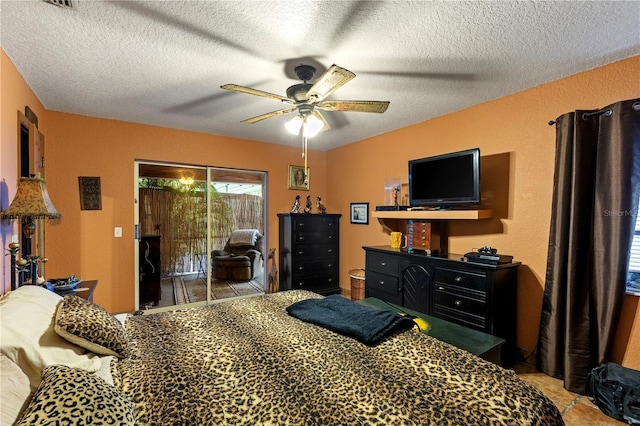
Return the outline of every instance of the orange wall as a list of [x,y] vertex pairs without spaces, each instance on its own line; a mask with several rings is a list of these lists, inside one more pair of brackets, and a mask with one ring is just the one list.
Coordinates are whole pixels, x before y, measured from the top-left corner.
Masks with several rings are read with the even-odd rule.
[[[56,208],[64,214],[60,224],[47,226],[47,254],[50,260],[49,272],[57,276],[75,275],[100,280],[93,299],[113,312],[134,310],[134,183],[134,160],[139,159],[189,164],[268,171],[268,201],[267,247],[278,247],[277,212],[288,212],[296,195],[322,195],[326,193],[324,179],[326,164],[326,152],[309,151],[310,183],[311,192],[287,190],[288,164],[300,164],[300,148],[251,141],[70,114],[48,111],[47,145],[46,149],[48,190]],[[97,176],[101,177],[102,211],[81,211],[78,190],[78,176]],[[114,238],[114,227],[123,227],[123,238]],[[334,208],[329,200],[328,209]]]
[[[39,130],[46,135],[46,120],[44,107],[16,69],[4,51],[0,48],[0,170],[0,204],[1,210],[6,210],[15,196],[18,176],[18,118],[17,111],[25,113],[25,106],[29,106],[38,118]],[[12,236],[18,233],[17,221],[8,222],[2,221],[1,225],[0,242],[3,248],[7,248],[8,244],[12,241]],[[3,294],[10,289],[10,269],[9,256],[4,257],[4,249],[1,257],[6,260],[2,261],[2,285],[0,289],[0,294]]]
[[[640,68],[640,57],[634,57],[448,115],[326,152],[310,152],[311,196],[322,195],[330,212],[343,213],[341,232],[341,285],[348,294],[350,269],[364,267],[363,245],[388,244],[388,237],[374,218],[368,225],[350,225],[348,216],[350,202],[369,202],[372,209],[383,202],[384,179],[399,177],[406,182],[408,159],[479,146],[483,157],[483,203],[496,211],[493,219],[452,224],[449,251],[461,253],[483,245],[492,245],[522,261],[518,286],[518,346],[526,352],[535,348],[545,274],[553,173],[555,131],[547,122],[568,111],[601,107],[616,101],[640,96],[637,73]],[[269,171],[268,214],[268,246],[277,247],[277,213],[288,211],[297,192],[286,190],[287,164],[300,164],[300,149],[217,136],[47,111],[45,128],[48,187],[54,204],[64,214],[61,224],[47,227],[48,275],[75,275],[101,280],[94,299],[113,313],[133,309],[134,286],[133,277],[133,160],[140,159],[263,170]],[[5,138],[7,125],[15,129],[15,116],[7,118],[6,109],[23,109],[19,102],[27,103],[35,98],[28,88],[5,108],[5,91],[11,84],[24,82],[3,53],[2,94],[2,179],[15,179],[15,165],[6,173],[5,151],[15,158],[15,134]],[[630,356],[640,350],[640,311],[637,298],[627,296],[614,354],[617,361],[640,369],[640,360]],[[102,211],[80,211],[77,176],[100,176],[102,180]],[[114,226],[123,226],[123,238],[113,238]]]
[[[444,116],[332,150],[328,154],[327,194],[340,211],[348,212],[350,202],[369,202],[372,207],[383,204],[385,178],[400,178],[407,182],[407,160],[480,146],[483,165],[482,169],[483,203],[496,211],[493,219],[452,224],[448,250],[453,253],[463,253],[485,245],[497,247],[500,252],[510,254],[523,264],[519,269],[518,296],[518,345],[526,354],[536,346],[545,276],[551,205],[555,148],[555,127],[547,125],[548,121],[575,109],[597,109],[620,100],[640,97],[640,84],[638,78],[640,60],[638,56]],[[347,218],[343,223],[341,238],[341,282],[344,287],[349,284],[348,269],[364,267],[365,256],[361,246],[389,244],[389,239],[375,218],[367,225],[350,225]],[[623,310],[624,316],[617,339],[616,358],[640,369],[640,357],[630,355],[640,352],[640,314],[637,297],[627,296]]]

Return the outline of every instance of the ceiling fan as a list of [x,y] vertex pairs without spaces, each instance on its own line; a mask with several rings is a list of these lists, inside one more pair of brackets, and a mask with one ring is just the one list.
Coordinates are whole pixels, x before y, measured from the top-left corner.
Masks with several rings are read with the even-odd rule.
[[234,91],[277,100],[293,106],[252,117],[241,121],[242,123],[251,124],[270,118],[298,111],[298,115],[294,119],[291,128],[287,122],[288,130],[296,134],[300,131],[303,123],[310,125],[312,120],[316,121],[317,130],[315,132],[328,130],[330,126],[318,110],[329,111],[344,111],[378,113],[384,113],[391,102],[385,101],[371,101],[325,100],[329,95],[347,83],[355,77],[354,73],[346,69],[333,64],[312,84],[307,82],[313,79],[316,70],[314,66],[302,64],[294,68],[297,77],[304,82],[295,84],[286,89],[286,97],[263,91],[234,84],[226,84],[221,86],[222,89]]

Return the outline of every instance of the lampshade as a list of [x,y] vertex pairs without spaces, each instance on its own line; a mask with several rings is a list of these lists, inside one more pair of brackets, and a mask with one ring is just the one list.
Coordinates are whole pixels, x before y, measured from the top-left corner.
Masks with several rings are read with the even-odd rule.
[[303,136],[308,137],[312,137],[317,135],[321,131],[325,124],[320,120],[313,114],[306,114],[303,119],[303,115],[297,115],[287,122],[285,124],[286,129],[292,134],[297,135],[300,133],[300,128],[303,127]]
[[2,212],[2,219],[12,219],[25,217],[29,217],[33,219],[57,219],[61,218],[61,214],[55,209],[48,194],[44,179],[23,177],[19,179],[17,192],[12,202],[6,211]]

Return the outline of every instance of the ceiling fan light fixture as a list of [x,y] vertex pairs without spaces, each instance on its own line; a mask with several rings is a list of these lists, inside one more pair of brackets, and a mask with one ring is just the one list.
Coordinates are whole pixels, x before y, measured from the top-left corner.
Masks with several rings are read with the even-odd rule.
[[307,137],[313,137],[317,135],[321,131],[324,126],[324,123],[314,115],[308,115],[305,119],[304,127],[303,131],[303,135]]
[[285,126],[288,132],[295,135],[299,135],[302,127],[302,135],[306,137],[313,137],[317,135],[324,127],[324,123],[313,114],[307,114],[304,116],[301,114],[294,116],[290,121],[285,122]]
[[300,129],[303,124],[303,120],[301,116],[297,115],[290,120],[286,122],[285,121],[285,126],[288,132],[295,135],[299,135]]

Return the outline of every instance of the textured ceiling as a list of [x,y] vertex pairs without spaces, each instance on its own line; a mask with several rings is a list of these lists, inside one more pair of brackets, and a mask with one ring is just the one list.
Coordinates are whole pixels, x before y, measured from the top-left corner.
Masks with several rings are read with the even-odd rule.
[[334,63],[352,71],[358,76],[327,99],[391,101],[386,113],[322,112],[332,129],[312,139],[310,148],[326,150],[400,128],[631,56],[640,54],[640,2],[634,1],[504,1],[435,2],[425,1],[75,1],[71,10],[38,1],[0,1],[0,6],[1,46],[47,109],[296,146],[301,142],[284,131],[284,122],[293,116],[289,114],[246,125],[241,120],[285,107],[278,101],[219,89],[222,84],[233,83],[285,96],[286,87],[296,83],[293,67],[302,63],[315,65],[321,72]]

